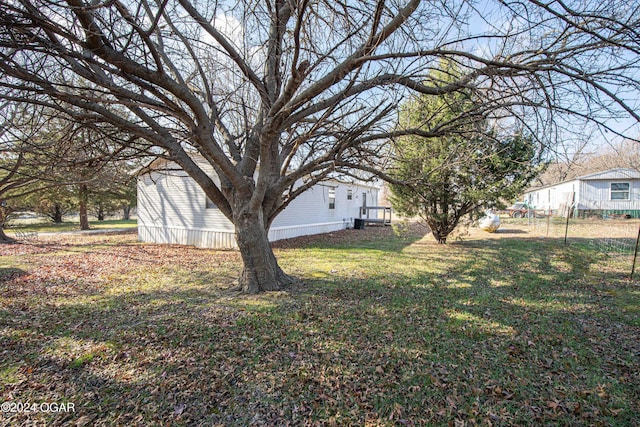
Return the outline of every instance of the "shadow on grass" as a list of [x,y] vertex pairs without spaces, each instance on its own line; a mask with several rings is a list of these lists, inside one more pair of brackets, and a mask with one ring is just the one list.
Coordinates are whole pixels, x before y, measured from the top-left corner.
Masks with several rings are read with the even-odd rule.
[[18,268],[10,267],[6,268],[4,267],[0,267],[0,284],[3,282],[12,280],[20,276],[28,274],[27,272],[22,269]]
[[[396,241],[326,242],[303,248],[281,249],[283,263],[299,262],[309,284],[286,293],[228,298],[218,287],[204,284],[217,281],[216,275],[199,270],[166,272],[165,285],[142,290],[88,292],[66,299],[61,295],[25,295],[23,300],[5,303],[0,314],[2,399],[49,401],[63,398],[76,404],[75,414],[11,414],[10,425],[43,418],[51,425],[66,425],[86,416],[93,425],[268,425],[330,423],[332,418],[345,425],[444,424],[457,420],[505,425],[563,424],[568,425],[632,425],[638,412],[638,327],[631,323],[637,314],[616,313],[618,300],[607,292],[613,289],[624,298],[634,289],[616,274],[597,271],[598,254],[579,248],[564,248],[549,240],[511,239],[460,242],[444,247],[421,242],[418,235]],[[326,271],[323,278],[315,278],[313,260]]]
[[237,323],[242,316],[233,302],[227,305],[220,292],[199,289],[137,292],[122,295],[93,297],[87,302],[67,301],[63,304],[34,306],[21,304],[7,307],[6,315],[0,310],[0,346],[3,350],[3,359],[0,363],[1,395],[6,400],[40,402],[63,401],[75,403],[75,413],[35,414],[15,414],[10,417],[16,424],[35,419],[45,419],[51,425],[68,425],[82,420],[101,425],[131,425],[170,424],[187,425],[225,423],[246,426],[262,403],[242,383],[250,384],[249,375],[241,370],[246,366],[244,344],[238,342],[239,333],[251,334],[246,328],[238,328]]
[[521,230],[519,229],[515,229],[501,228],[494,232],[498,234],[526,234],[526,231]]
[[[406,255],[436,265],[431,271],[418,270],[400,275],[385,269],[380,275],[373,264],[365,277],[343,281],[339,279],[321,280],[308,293],[324,296],[324,302],[342,321],[335,330],[352,330],[351,336],[365,348],[367,342],[413,354],[426,354],[427,373],[433,383],[443,382],[433,372],[434,367],[463,370],[456,375],[447,374],[448,393],[470,396],[484,395],[488,384],[500,389],[485,401],[506,409],[511,415],[502,420],[507,424],[533,425],[544,420],[554,420],[574,425],[590,425],[594,423],[632,424],[640,408],[638,404],[640,377],[635,371],[638,367],[637,357],[640,353],[638,310],[623,310],[625,299],[640,302],[636,286],[623,280],[625,275],[600,271],[601,254],[574,246],[564,247],[559,240],[511,239],[498,241],[468,241],[441,248],[444,255],[426,254],[420,250]],[[562,415],[549,410],[549,402],[555,402],[554,391],[560,388],[565,399]],[[593,393],[603,383],[608,390],[616,390],[617,396]],[[409,263],[408,259],[396,259],[397,266]],[[392,369],[403,370],[397,362]],[[447,406],[446,402],[437,402],[433,405]],[[408,380],[406,387],[416,386]]]
[[391,226],[373,226],[362,229],[348,229],[320,235],[304,236],[296,238],[277,241],[273,243],[273,247],[277,249],[337,249],[373,249],[391,252],[399,252],[404,248],[411,245],[423,238],[430,233],[427,228],[413,222],[406,230],[396,233]]

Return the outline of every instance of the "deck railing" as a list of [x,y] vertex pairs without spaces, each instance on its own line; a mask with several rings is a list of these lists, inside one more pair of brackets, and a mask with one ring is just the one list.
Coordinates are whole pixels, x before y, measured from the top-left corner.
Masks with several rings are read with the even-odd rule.
[[[359,213],[359,219],[361,219],[367,223],[374,223],[379,224],[390,225],[392,217],[392,211],[391,207],[385,206],[365,206],[360,208]],[[380,210],[382,212],[380,215]]]

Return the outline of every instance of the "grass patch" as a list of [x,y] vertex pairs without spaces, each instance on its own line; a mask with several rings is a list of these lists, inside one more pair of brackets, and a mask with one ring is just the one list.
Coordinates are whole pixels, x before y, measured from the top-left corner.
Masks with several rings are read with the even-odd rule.
[[90,237],[8,246],[0,260],[0,400],[61,401],[75,403],[75,413],[3,414],[9,426],[30,423],[104,425],[361,425],[365,426],[482,425],[526,426],[549,425],[637,425],[640,413],[640,322],[640,287],[626,278],[625,267],[612,266],[589,244],[564,245],[557,239],[530,238],[527,233],[475,234],[447,246],[437,245],[418,228],[396,235],[389,229],[371,228],[278,243],[276,251],[282,267],[306,282],[293,290],[243,297],[227,292],[241,268],[239,253],[136,243],[134,235]]

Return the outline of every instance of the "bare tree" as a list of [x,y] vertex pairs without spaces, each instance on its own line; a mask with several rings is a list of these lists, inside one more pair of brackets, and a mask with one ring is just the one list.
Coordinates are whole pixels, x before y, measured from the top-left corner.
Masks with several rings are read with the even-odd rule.
[[592,138],[583,138],[578,141],[565,140],[563,145],[555,146],[553,158],[544,173],[540,175],[534,183],[535,187],[553,184],[573,179],[577,177],[610,169],[619,168],[627,168],[640,170],[640,145],[634,140],[626,139],[616,142],[609,142],[596,141]]
[[591,131],[575,132],[567,132],[565,131],[556,137],[557,141],[549,152],[548,166],[545,170],[533,183],[533,185],[544,185],[561,182],[571,179],[584,174],[585,164],[588,158],[593,155],[596,142],[595,133]]
[[620,168],[625,168],[634,169],[640,171],[640,145],[633,141],[629,140],[622,141],[605,147],[587,158],[585,165],[586,173],[593,173],[609,169]]
[[[82,120],[75,110],[148,141],[188,173],[235,226],[237,242],[245,265],[239,283],[246,293],[280,289],[294,280],[280,269],[266,237],[271,223],[288,203],[312,185],[338,174],[362,178],[379,172],[388,152],[384,144],[393,137],[410,134],[437,137],[456,127],[441,124],[410,129],[395,128],[396,107],[403,96],[412,91],[437,96],[473,85],[483,102],[456,120],[482,117],[504,127],[517,124],[543,140],[550,125],[563,126],[569,116],[607,127],[607,118],[618,115],[640,119],[629,99],[639,99],[636,58],[640,52],[638,10],[628,2],[585,1],[544,3],[537,0],[486,2],[480,11],[472,1],[423,2],[419,0],[394,1],[256,0],[229,2],[187,0],[88,2],[80,0],[0,0],[0,82],[3,99],[43,104]],[[456,63],[465,74],[453,82],[441,82],[429,77],[442,58]],[[193,159],[196,152],[214,169],[215,177]],[[129,114],[118,114],[118,108],[127,110]]]

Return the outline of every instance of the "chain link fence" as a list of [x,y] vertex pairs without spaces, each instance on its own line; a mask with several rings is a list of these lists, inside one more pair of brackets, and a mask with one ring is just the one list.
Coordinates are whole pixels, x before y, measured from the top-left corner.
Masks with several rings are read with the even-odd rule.
[[614,213],[592,212],[575,215],[549,214],[538,211],[531,210],[520,218],[507,218],[502,221],[523,227],[529,231],[531,237],[555,239],[560,244],[565,245],[580,244],[587,245],[602,255],[610,266],[618,266],[628,273],[633,279],[634,273],[637,277],[636,260],[640,235],[640,219],[634,218],[629,214],[621,213]]

